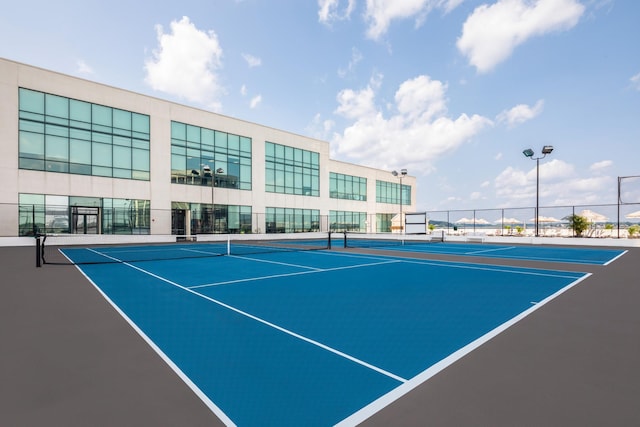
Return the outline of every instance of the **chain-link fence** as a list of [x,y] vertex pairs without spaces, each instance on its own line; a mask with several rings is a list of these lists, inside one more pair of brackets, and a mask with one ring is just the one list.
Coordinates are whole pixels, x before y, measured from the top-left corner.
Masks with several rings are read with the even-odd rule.
[[[317,210],[291,209],[289,213],[253,213],[249,207],[218,205],[198,209],[178,208],[164,210],[150,209],[147,204],[137,205],[133,203],[126,207],[57,206],[30,204],[0,204],[0,237],[34,236],[38,234],[99,234],[112,235],[163,234],[186,235],[209,234],[246,234],[356,231],[370,233],[402,232],[403,228],[399,214],[366,214],[348,215],[341,214],[320,215]],[[501,236],[574,236],[569,217],[578,214],[586,219],[589,228],[581,235],[585,237],[637,237],[640,233],[640,204],[599,204],[595,205],[550,206],[540,207],[536,229],[536,211],[534,207],[463,210],[427,211],[428,227],[425,232],[441,231],[448,235],[479,234]]]

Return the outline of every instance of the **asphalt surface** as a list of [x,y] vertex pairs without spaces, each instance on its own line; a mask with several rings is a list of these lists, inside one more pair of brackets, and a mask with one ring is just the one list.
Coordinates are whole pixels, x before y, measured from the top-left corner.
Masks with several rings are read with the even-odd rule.
[[[573,265],[448,256],[421,255],[427,258],[591,272],[591,276],[453,364],[364,422],[361,426],[640,426],[640,277],[640,248],[629,248],[628,253],[608,266]],[[0,248],[0,426],[216,426],[223,425],[193,392],[132,328],[75,267],[58,265],[35,266],[34,247]]]

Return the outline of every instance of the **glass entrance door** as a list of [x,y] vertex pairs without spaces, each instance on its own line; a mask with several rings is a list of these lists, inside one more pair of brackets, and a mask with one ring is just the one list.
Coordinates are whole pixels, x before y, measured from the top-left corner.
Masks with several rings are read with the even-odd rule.
[[186,209],[172,209],[172,235],[186,235]]
[[72,223],[71,226],[71,232],[75,234],[99,234],[99,208],[95,207],[84,207],[74,206],[71,210]]

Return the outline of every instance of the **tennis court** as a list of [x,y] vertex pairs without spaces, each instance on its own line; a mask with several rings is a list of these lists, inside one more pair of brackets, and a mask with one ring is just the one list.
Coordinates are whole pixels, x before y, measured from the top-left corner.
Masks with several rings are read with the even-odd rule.
[[365,237],[360,238],[356,235],[348,235],[344,242],[344,247],[377,249],[410,252],[464,256],[475,256],[518,260],[599,265],[607,265],[625,252],[625,250],[601,248],[583,248],[556,246],[552,247],[546,246],[492,244],[480,243],[461,243],[439,242],[435,243],[408,236],[390,237],[385,239]]
[[[159,246],[62,250],[72,261],[90,263],[78,266],[91,282],[226,425],[354,425],[398,399],[458,359],[587,277],[587,273],[410,259],[332,251],[292,251],[215,257],[211,246],[190,245],[185,248],[174,245],[168,250],[195,251],[203,257],[122,262],[120,257],[135,260],[147,259],[147,251],[158,257]],[[102,264],[95,256],[109,260]]]

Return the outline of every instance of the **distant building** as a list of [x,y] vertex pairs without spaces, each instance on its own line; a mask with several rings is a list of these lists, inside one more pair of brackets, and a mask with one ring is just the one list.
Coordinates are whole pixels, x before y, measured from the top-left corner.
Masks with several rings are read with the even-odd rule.
[[7,60],[0,58],[0,183],[0,236],[26,236],[36,232],[86,234],[172,234],[186,236],[208,233],[269,233],[344,230],[390,232],[392,220],[400,211],[415,212],[415,177],[407,176],[401,181],[390,172],[329,159],[329,143],[307,137]]

